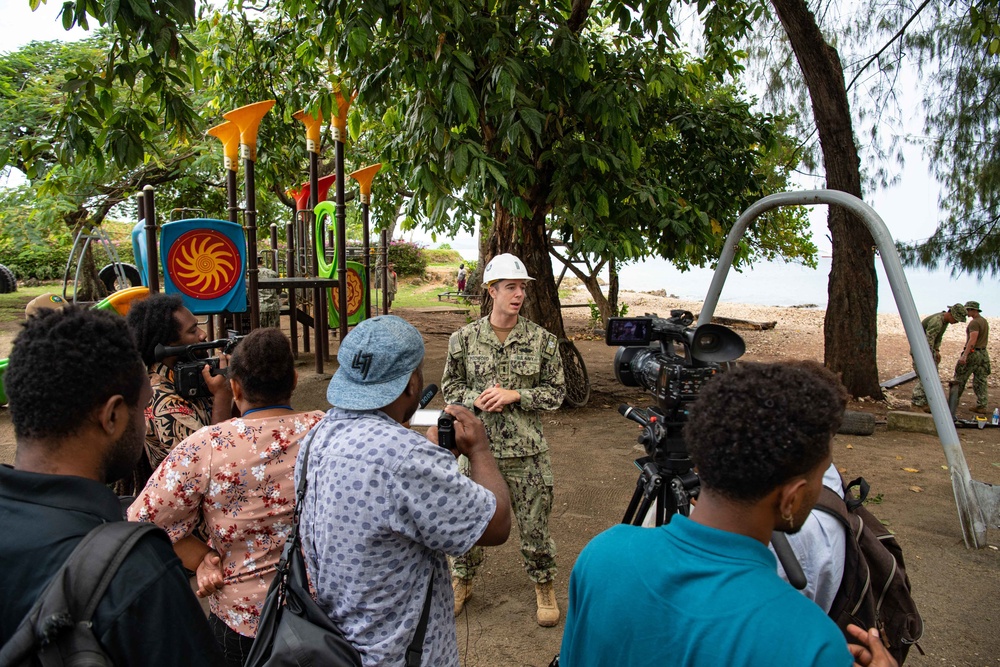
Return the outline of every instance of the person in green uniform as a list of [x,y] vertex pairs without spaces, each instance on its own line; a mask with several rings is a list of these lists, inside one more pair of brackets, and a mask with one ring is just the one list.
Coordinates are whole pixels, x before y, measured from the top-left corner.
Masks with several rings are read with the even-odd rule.
[[983,414],[989,414],[987,378],[992,372],[987,348],[989,337],[989,326],[987,320],[981,316],[980,305],[978,301],[968,301],[965,305],[970,321],[967,327],[967,336],[965,346],[956,366],[953,384],[958,386],[958,391],[962,393],[971,375],[973,379],[972,385],[978,403],[972,412]]
[[[484,272],[483,283],[494,303],[490,315],[467,325],[451,336],[442,385],[445,400],[474,410],[484,423],[493,453],[510,490],[512,505],[519,529],[524,566],[536,589],[536,619],[540,626],[551,627],[558,623],[560,613],[553,587],[556,570],[556,549],[548,528],[553,500],[553,478],[547,444],[542,433],[541,411],[559,409],[564,397],[564,375],[556,337],[543,328],[519,315],[530,278],[521,260],[507,253],[492,258]],[[475,548],[454,561],[452,569],[456,616],[460,613],[471,594],[473,577],[483,558],[482,548]]]
[[[941,361],[940,347],[943,336],[949,324],[953,324],[958,322],[965,323],[967,318],[967,312],[963,304],[956,303],[947,310],[928,316],[922,320],[922,326],[936,365]],[[930,412],[926,395],[918,374],[911,398],[912,406],[926,412]]]

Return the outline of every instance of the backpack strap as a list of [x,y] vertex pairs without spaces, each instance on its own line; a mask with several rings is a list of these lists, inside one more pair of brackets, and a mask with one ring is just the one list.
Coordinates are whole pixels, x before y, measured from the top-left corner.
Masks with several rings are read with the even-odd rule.
[[48,662],[40,651],[54,644],[62,634],[77,624],[89,624],[110,583],[136,543],[144,536],[160,529],[153,524],[116,521],[98,525],[87,534],[75,548],[61,568],[57,571],[7,643],[0,650],[0,664],[16,664],[35,653],[41,656],[43,665]]
[[422,659],[422,652],[432,599],[434,571],[432,567],[431,574],[424,603],[419,621],[413,638],[407,648],[405,655],[405,667],[420,667]]

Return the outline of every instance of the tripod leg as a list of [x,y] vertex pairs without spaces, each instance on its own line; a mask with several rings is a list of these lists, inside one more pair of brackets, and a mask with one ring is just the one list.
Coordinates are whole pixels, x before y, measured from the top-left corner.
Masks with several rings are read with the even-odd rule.
[[644,475],[640,474],[635,490],[624,515],[622,522],[624,524],[632,524],[637,509],[644,493],[645,482]]

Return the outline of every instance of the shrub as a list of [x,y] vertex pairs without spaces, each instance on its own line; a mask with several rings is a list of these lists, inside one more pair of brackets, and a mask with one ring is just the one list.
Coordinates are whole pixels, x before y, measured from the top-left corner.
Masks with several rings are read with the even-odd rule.
[[41,280],[48,280],[62,277],[65,267],[70,248],[46,245],[27,245],[17,249],[7,247],[0,249],[0,263],[5,265],[12,270],[17,278],[22,280],[30,278],[35,278]]
[[[32,278],[43,280],[62,279],[73,243],[73,234],[67,230],[51,234],[42,242],[20,244],[0,241],[0,263],[9,267],[20,280]],[[120,262],[135,264],[130,237],[118,238],[112,233]],[[101,243],[92,242],[91,247],[98,270],[112,261]]]
[[421,245],[404,241],[391,241],[388,250],[388,261],[394,265],[394,269],[399,277],[423,275],[427,266],[427,262]]

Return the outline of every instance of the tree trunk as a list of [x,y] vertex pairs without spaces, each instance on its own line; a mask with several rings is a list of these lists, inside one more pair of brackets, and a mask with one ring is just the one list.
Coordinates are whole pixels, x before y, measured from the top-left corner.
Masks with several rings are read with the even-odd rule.
[[99,277],[97,268],[93,254],[92,245],[88,244],[85,251],[80,259],[81,265],[79,276],[79,281],[76,285],[74,293],[76,301],[89,302],[95,302],[104,299],[108,294],[107,290]]
[[[833,261],[828,286],[828,305],[825,318],[825,365],[840,376],[851,395],[882,398],[876,361],[877,322],[877,280],[874,265],[874,244],[871,235],[860,220],[840,207],[830,207],[828,221],[833,243]],[[771,0],[795,53],[811,98],[826,171],[827,187],[861,197],[860,162],[853,134],[852,122],[841,63],[836,49],[826,43],[813,14],[803,0]]]
[[[540,203],[532,206],[532,219],[523,219],[515,217],[498,203],[494,205],[493,225],[489,237],[486,256],[480,256],[480,265],[484,271],[487,260],[501,253],[511,253],[522,260],[530,276],[534,278],[521,311],[524,316],[560,338],[566,338],[550,255],[548,237],[545,226],[546,210],[545,197],[533,200]],[[487,317],[492,307],[492,301],[484,293],[482,315]]]
[[[615,258],[611,257],[608,262],[609,275],[608,294],[609,309],[613,317],[620,313],[619,302],[619,276],[617,270],[617,264]],[[605,319],[605,328],[608,322]]]

